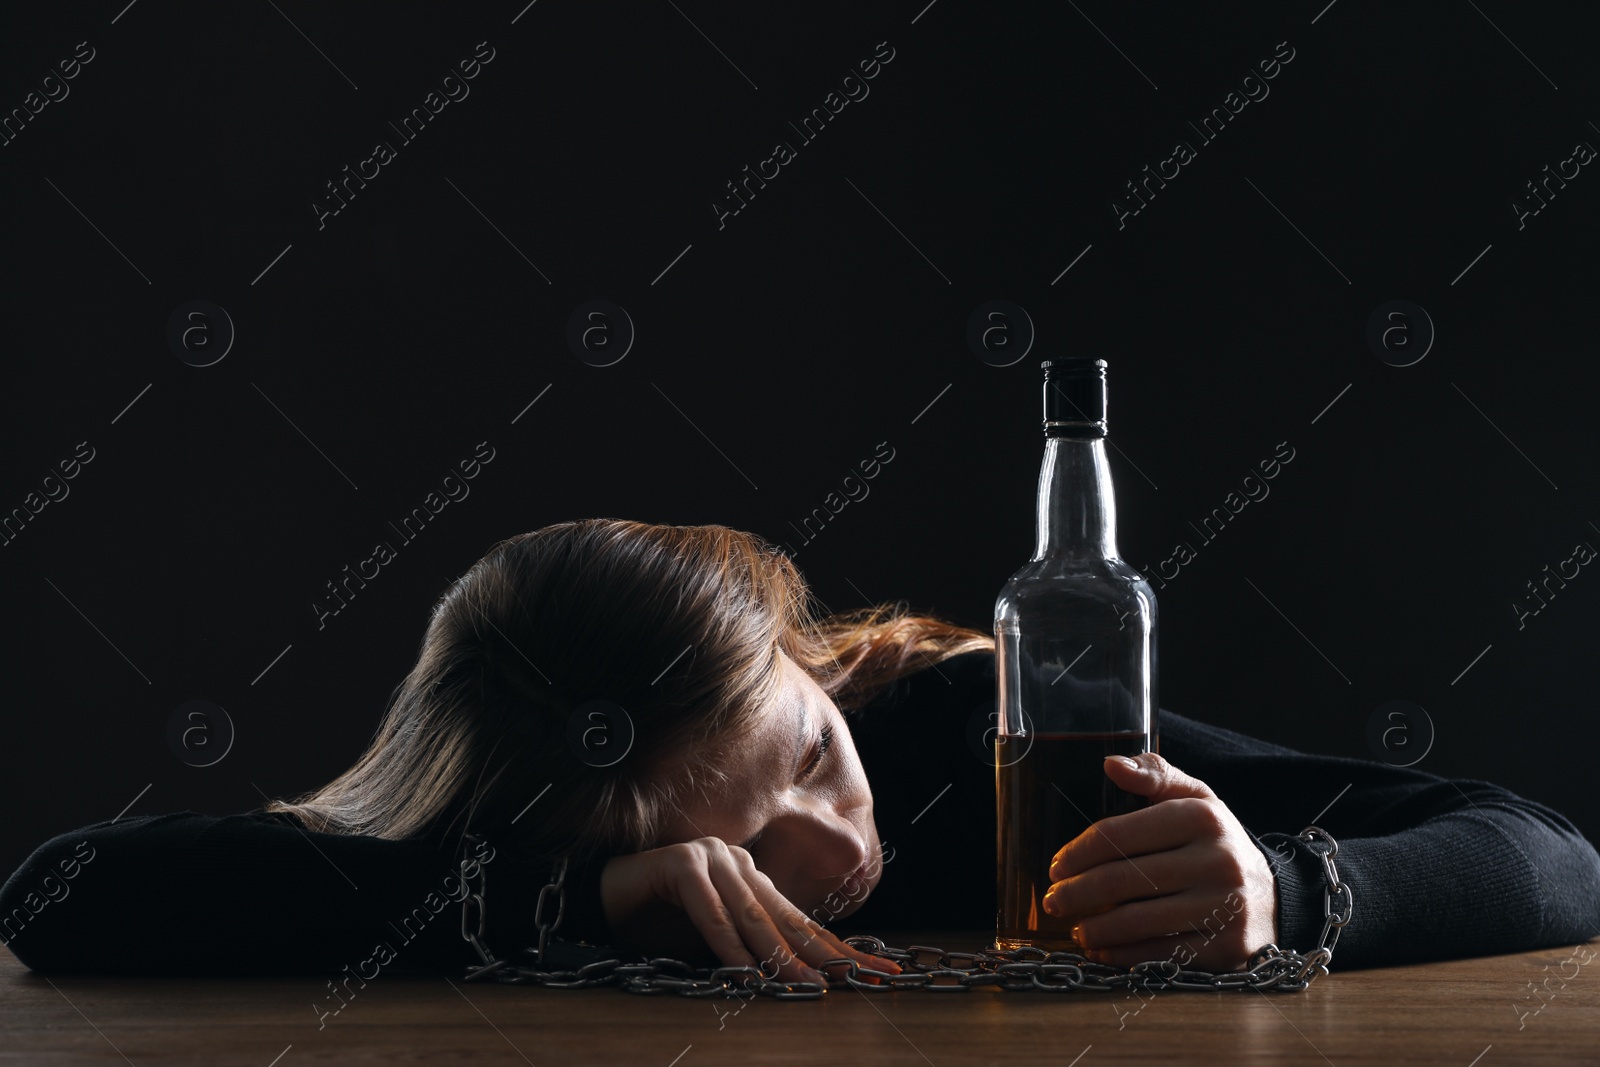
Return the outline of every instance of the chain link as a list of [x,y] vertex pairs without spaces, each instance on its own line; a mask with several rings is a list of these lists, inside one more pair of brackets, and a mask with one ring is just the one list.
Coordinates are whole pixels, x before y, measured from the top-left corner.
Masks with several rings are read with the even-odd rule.
[[[1304,990],[1319,975],[1326,975],[1339,934],[1353,917],[1353,890],[1340,881],[1334,859],[1339,845],[1329,834],[1313,824],[1295,837],[1320,857],[1327,883],[1323,906],[1324,924],[1317,948],[1306,954],[1268,944],[1252,953],[1245,970],[1219,973],[1183,968],[1171,959],[1145,961],[1126,968],[1096,963],[1077,953],[1029,947],[962,952],[922,944],[896,948],[869,934],[843,938],[850,947],[895,961],[903,970],[898,974],[872,969],[844,956],[817,964],[817,970],[844,966],[842,978],[824,983],[779,981],[753,966],[698,967],[666,956],[632,963],[616,958],[596,960],[571,969],[547,969],[550,936],[564,918],[565,857],[558,862],[550,883],[541,889],[534,916],[539,929],[538,947],[522,950],[533,959],[525,966],[494,957],[486,946],[485,873],[480,863],[474,880],[467,877],[463,860],[462,878],[477,885],[463,899],[462,934],[480,956],[481,966],[469,966],[464,981],[484,980],[559,988],[584,988],[614,985],[628,992],[650,995],[671,994],[695,998],[768,996],[779,1000],[821,998],[827,989],[846,985],[870,994],[904,989],[959,993],[990,984],[1009,992],[1050,992],[1188,989],[1247,989],[1293,992]],[[557,897],[555,918],[545,917],[550,896]],[[476,909],[476,930],[469,924],[469,914]]]

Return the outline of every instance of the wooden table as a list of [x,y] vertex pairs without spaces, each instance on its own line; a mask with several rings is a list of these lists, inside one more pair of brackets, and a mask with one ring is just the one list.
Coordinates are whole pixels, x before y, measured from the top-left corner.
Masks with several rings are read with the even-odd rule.
[[[462,983],[456,976],[378,977],[320,1028],[313,1002],[325,1003],[327,975],[270,978],[158,979],[35,975],[0,951],[0,1065],[102,1063],[291,1066],[314,1063],[529,1063],[542,1067],[596,1063],[685,1067],[713,1064],[1044,1064],[1084,1067],[1115,1063],[1218,1064],[1445,1064],[1462,1067],[1539,1063],[1600,1064],[1600,942],[1592,942],[1574,959],[1574,947],[1421,965],[1331,972],[1297,994],[1168,991],[1137,997],[1127,993],[1011,993],[987,987],[956,995],[902,991],[873,995],[836,987],[818,1001],[714,1000],[632,995],[615,989],[557,990]],[[937,944],[949,949],[982,947],[985,935],[942,932],[893,937],[891,944]]]

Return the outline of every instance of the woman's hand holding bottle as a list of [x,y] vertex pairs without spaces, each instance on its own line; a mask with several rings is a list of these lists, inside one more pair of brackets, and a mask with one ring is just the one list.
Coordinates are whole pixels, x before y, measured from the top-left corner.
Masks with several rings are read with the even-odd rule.
[[1121,967],[1152,959],[1173,959],[1181,966],[1217,971],[1241,968],[1257,948],[1277,941],[1275,876],[1262,853],[1225,803],[1205,784],[1152,752],[1139,755],[1137,771],[1112,758],[1105,762],[1107,776],[1122,790],[1151,798],[1152,804],[1140,810],[1104,818],[1057,851],[1049,871],[1051,886],[1042,903],[1047,913],[1083,915],[1078,934],[1091,959]]

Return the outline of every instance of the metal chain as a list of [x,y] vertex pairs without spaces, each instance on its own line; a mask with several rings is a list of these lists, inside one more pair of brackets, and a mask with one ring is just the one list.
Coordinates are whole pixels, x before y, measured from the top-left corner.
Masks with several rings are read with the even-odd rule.
[[[1313,824],[1295,836],[1320,857],[1326,879],[1323,929],[1317,948],[1305,954],[1269,943],[1251,954],[1246,970],[1220,973],[1181,968],[1173,959],[1145,961],[1126,968],[1092,962],[1080,954],[1033,947],[960,952],[924,945],[895,948],[868,934],[843,938],[853,948],[893,960],[903,969],[900,975],[872,969],[844,956],[817,964],[817,969],[844,966],[842,982],[869,994],[910,988],[932,992],[966,992],[978,986],[995,985],[1006,991],[1054,992],[1186,989],[1247,989],[1293,992],[1304,990],[1319,975],[1326,975],[1339,934],[1353,916],[1353,890],[1339,879],[1334,860],[1339,845],[1329,834]],[[539,897],[534,917],[539,929],[538,947],[523,950],[533,958],[528,966],[497,958],[485,947],[484,872],[479,864],[475,887],[463,900],[463,936],[475,948],[483,965],[468,967],[464,981],[485,980],[559,988],[581,988],[615,985],[630,993],[671,994],[689,997],[767,996],[777,999],[818,999],[835,983],[781,982],[752,966],[698,967],[666,956],[632,964],[616,958],[595,960],[573,969],[546,969],[550,936],[564,917],[563,887],[567,864],[563,857]],[[550,894],[561,898],[553,920],[544,916]],[[477,930],[470,929],[467,915],[476,907]]]

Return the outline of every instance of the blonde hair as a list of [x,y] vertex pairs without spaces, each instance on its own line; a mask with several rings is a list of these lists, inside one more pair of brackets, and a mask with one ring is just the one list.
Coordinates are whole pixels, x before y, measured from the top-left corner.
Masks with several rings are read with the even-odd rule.
[[[908,610],[902,601],[819,618],[807,583],[787,555],[756,535],[719,525],[677,526],[600,518],[558,523],[501,541],[444,592],[432,611],[416,664],[397,687],[373,739],[354,765],[323,787],[290,801],[271,800],[264,810],[293,813],[308,829],[395,839],[438,838],[469,829],[500,845],[583,858],[657,847],[668,818],[691,793],[723,782],[716,754],[767,716],[781,682],[779,650],[797,662],[845,712],[860,707],[897,678],[964,652],[994,649],[992,635]],[[592,766],[568,740],[569,715],[596,697],[621,705],[634,734],[627,755],[609,766]]]

